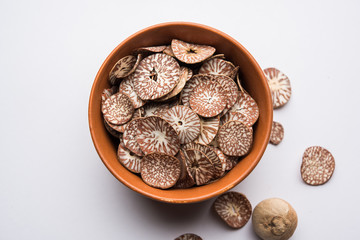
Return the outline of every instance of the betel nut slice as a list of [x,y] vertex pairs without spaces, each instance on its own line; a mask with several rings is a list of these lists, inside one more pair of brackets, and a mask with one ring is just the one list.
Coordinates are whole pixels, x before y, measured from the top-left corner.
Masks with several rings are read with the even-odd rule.
[[279,122],[273,121],[271,130],[270,139],[270,143],[274,145],[278,145],[282,140],[284,136],[284,130],[283,126]]
[[186,233],[181,235],[178,237],[174,239],[176,240],[201,240],[203,239],[199,236],[195,234],[191,233]]
[[238,87],[234,80],[231,78],[227,76],[221,75],[217,75],[219,76],[214,76],[214,79],[221,85],[225,92],[225,93],[227,96],[226,108],[229,109],[233,106],[238,98],[239,94]]
[[183,89],[181,96],[181,100],[184,106],[190,106],[190,102],[189,104],[191,94],[192,94],[198,85],[202,82],[208,80],[213,80],[213,76],[209,75],[204,75],[196,74],[198,75],[194,75],[191,79],[187,81]]
[[249,127],[251,127],[253,125],[249,118],[243,113],[241,112],[228,112],[222,117],[221,117],[220,121],[220,125],[223,125],[228,122],[233,120],[242,122],[244,124]]
[[132,172],[136,173],[140,173],[141,169],[141,157],[137,156],[125,147],[120,144],[119,143],[117,154],[118,159],[121,164],[125,167]]
[[143,106],[144,104],[145,106],[146,101],[142,100],[136,93],[134,90],[134,85],[133,81],[134,74],[131,74],[122,81],[121,82],[119,86],[119,92],[126,94],[130,99],[135,109]]
[[192,177],[195,181],[197,186],[203,185],[210,181],[213,177],[214,173],[214,167],[210,160],[209,159],[204,153],[199,150],[195,149],[188,149],[186,150],[180,150],[180,152],[185,160],[186,165],[189,172]]
[[135,69],[134,67],[137,61],[137,59],[135,56],[129,55],[127,56],[126,56],[117,61],[111,70],[109,74],[109,80],[112,85],[113,85],[117,84],[120,78],[122,78],[126,77],[136,70]]
[[127,122],[123,124],[117,125],[115,125],[105,121],[109,127],[116,131],[120,133],[123,133],[125,131],[126,127],[131,121],[132,120],[136,118],[144,116],[144,110],[143,108],[139,108],[135,110],[131,119]]
[[142,119],[138,124],[137,135],[136,139],[141,149],[145,154],[149,154],[153,152],[159,152],[174,156],[176,155],[180,148],[180,144],[179,139],[177,133],[173,127],[167,122],[163,119],[157,116],[150,116]]
[[138,48],[135,50],[135,53],[158,53],[163,52],[166,48],[168,46],[164,45],[160,45],[160,46],[142,47]]
[[162,53],[158,53],[149,56],[143,59],[139,64],[134,73],[133,79],[134,83],[134,89],[136,93],[141,99],[146,100],[152,100],[157,99],[167,94],[172,91],[174,87],[178,84],[180,73],[180,66],[174,58]]
[[190,106],[195,112],[201,116],[206,117],[212,117],[216,116],[223,111],[226,105],[226,96],[225,92],[219,83],[215,81],[210,80],[206,80],[201,82],[196,88],[190,97]]
[[218,131],[219,127],[220,118],[217,115],[216,117],[210,118],[204,118],[200,117],[201,128],[199,137],[198,137],[196,141],[201,144],[203,144],[207,145],[211,143],[215,137]]
[[117,125],[123,124],[127,122],[131,119],[134,112],[134,108],[131,101],[127,95],[120,93],[116,93],[105,100],[104,104],[102,106],[102,112],[104,117],[106,121],[112,124]]
[[188,170],[187,169],[186,163],[184,158],[184,154],[180,150],[176,156],[175,157],[179,159],[181,167],[181,173],[179,179],[175,185],[174,184],[174,188],[181,189],[189,188],[195,185],[196,184],[195,181]]
[[267,78],[272,97],[273,106],[274,108],[278,108],[282,106],[288,102],[290,98],[291,94],[291,87],[289,78],[283,73],[279,70],[275,68],[266,68],[268,69],[264,69],[264,73]]
[[245,92],[241,92],[240,90],[239,95],[237,100],[233,106],[229,111],[230,112],[240,112],[246,116],[251,124],[252,125],[256,122],[259,116],[259,109],[257,104],[253,98],[248,94]]
[[113,137],[118,138],[120,137],[120,132],[119,132],[115,130],[111,127],[109,125],[105,120],[104,118],[104,125],[106,129]]
[[248,127],[239,121],[229,121],[220,128],[218,132],[217,139],[220,148],[223,153],[230,156],[243,156],[249,152],[252,145],[253,139],[253,129],[250,127]]
[[305,183],[315,186],[317,185],[321,185],[325,183],[330,179],[333,174],[335,167],[335,160],[331,153],[326,149],[322,147],[318,146],[313,146],[306,149],[304,153],[302,158],[301,171],[301,176]]
[[199,74],[205,74],[222,75],[229,76],[229,77],[233,75],[233,70],[234,72],[235,67],[231,62],[218,58],[213,58],[203,63],[199,70]]
[[174,39],[173,39],[171,43],[171,45],[172,51],[176,58],[182,62],[189,64],[193,64],[201,62],[208,58],[214,54],[216,50],[214,47],[210,46],[195,44],[185,42],[180,40]]
[[180,168],[180,163],[179,159],[169,155],[162,153],[157,152],[153,152],[142,157],[141,176],[144,182],[150,186],[162,189],[166,189],[171,187],[175,185],[178,180],[180,176],[181,169]]
[[164,96],[156,100],[159,101],[164,101],[169,99],[177,95],[181,92],[184,87],[186,83],[189,79],[188,75],[189,73],[188,68],[184,67],[180,67],[180,75],[178,84],[175,87],[171,92]]
[[103,105],[106,100],[107,99],[118,91],[116,86],[114,86],[108,89],[104,89],[101,96],[101,104]]
[[178,105],[173,107],[169,109],[160,116],[164,119],[175,129],[179,136],[180,144],[185,144],[193,141],[199,136],[200,132],[200,119],[198,115],[191,109],[185,106]]
[[216,212],[225,223],[229,226],[233,228],[240,228],[244,226],[249,220],[251,216],[252,212],[252,208],[251,204],[245,195],[233,191],[225,193],[218,197],[214,202],[213,207]]
[[144,118],[138,118],[131,120],[127,125],[123,134],[123,142],[126,148],[128,149],[135,154],[139,156],[143,156],[144,154],[141,149],[139,144],[137,142],[137,134],[138,126],[139,122]]

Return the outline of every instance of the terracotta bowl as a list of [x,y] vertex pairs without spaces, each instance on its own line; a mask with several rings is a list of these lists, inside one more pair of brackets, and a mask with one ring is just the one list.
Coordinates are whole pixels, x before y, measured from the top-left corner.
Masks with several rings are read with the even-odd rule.
[[[216,196],[232,188],[246,178],[259,162],[267,146],[270,134],[272,119],[272,108],[271,97],[267,82],[262,70],[255,60],[245,48],[233,38],[222,32],[213,28],[200,24],[184,22],[171,22],[156,25],[149,27],[138,32],[129,37],[117,46],[108,56],[100,68],[94,81],[90,95],[88,116],[90,130],[93,142],[98,153],[104,164],[114,176],[129,188],[143,195],[159,201],[174,203],[189,203],[202,201]],[[111,69],[117,60],[131,53],[131,51],[139,47],[169,44],[174,38],[183,40],[189,42],[214,46],[217,50],[217,53],[224,53],[227,59],[231,61],[236,65],[240,66],[240,73],[244,87],[257,102],[260,110],[260,116],[257,122],[254,126],[254,139],[251,151],[245,158],[240,161],[236,167],[219,180],[208,185],[186,189],[174,189],[162,190],[151,187],[144,183],[140,177],[132,173],[121,165],[116,156],[117,144],[104,127],[100,105],[101,99],[101,94],[104,89],[109,87],[108,76]]]

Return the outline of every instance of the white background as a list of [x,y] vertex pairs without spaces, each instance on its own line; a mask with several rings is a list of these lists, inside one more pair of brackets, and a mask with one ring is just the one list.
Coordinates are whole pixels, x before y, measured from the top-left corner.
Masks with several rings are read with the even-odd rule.
[[[108,239],[172,239],[186,232],[194,232],[206,239],[259,239],[253,234],[251,221],[241,230],[232,230],[219,220],[210,208],[214,200],[188,205],[170,205],[148,199],[126,188],[109,173],[97,155],[89,134],[87,114],[89,92],[97,71],[109,53],[126,37],[150,25],[168,21],[192,21],[212,26],[234,37],[248,49],[263,68],[273,66],[283,71],[290,78],[293,91],[289,104],[274,112],[274,120],[281,122],[285,129],[285,138],[279,146],[269,145],[260,163],[250,176],[233,189],[246,194],[254,208],[261,200],[271,197],[280,197],[291,203],[298,213],[299,223],[293,239],[357,239],[360,217],[359,173],[360,169],[359,148],[360,122],[359,105],[360,1],[209,1],[98,1],[19,1],[1,0],[0,5],[0,108],[1,112],[0,141],[0,239]],[[333,178],[326,185],[314,187],[304,184],[300,176],[301,157],[305,148],[312,145],[321,145],[331,151],[337,161]]]

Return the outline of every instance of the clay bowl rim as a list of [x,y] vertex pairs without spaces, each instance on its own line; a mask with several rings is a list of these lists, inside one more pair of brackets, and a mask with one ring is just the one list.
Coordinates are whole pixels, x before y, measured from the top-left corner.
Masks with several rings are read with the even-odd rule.
[[[166,22],[147,27],[131,35],[120,43],[107,57],[101,66],[94,80],[90,94],[88,112],[89,127],[93,143],[99,156],[104,164],[113,175],[116,178],[126,186],[134,191],[152,199],[164,202],[173,203],[194,203],[210,199],[223,193],[234,187],[246,178],[253,170],[259,162],[264,153],[268,143],[270,135],[273,113],[271,96],[267,81],[261,68],[253,57],[240,43],[230,36],[214,28],[202,24],[190,22]],[[159,28],[168,27],[173,27],[176,26],[182,27],[181,26],[197,28],[217,34],[231,42],[234,45],[246,56],[251,65],[255,67],[255,72],[259,77],[259,83],[266,89],[263,97],[265,106],[265,110],[260,113],[260,118],[262,118],[266,125],[262,135],[263,140],[251,162],[241,175],[242,176],[230,175],[231,171],[223,178],[227,177],[232,179],[227,185],[223,186],[219,183],[222,179],[211,184],[195,188],[198,190],[191,190],[195,193],[193,196],[183,197],[174,197],[162,191],[174,191],[174,195],[181,195],[181,192],[188,191],[191,189],[180,189],[162,190],[149,187],[144,183],[147,186],[139,186],[133,183],[124,176],[118,173],[114,166],[109,163],[108,162],[103,153],[96,136],[96,116],[96,112],[99,112],[99,109],[95,109],[95,91],[101,75],[112,56],[127,43],[136,37],[149,31],[153,31]],[[121,167],[125,169],[120,163]]]

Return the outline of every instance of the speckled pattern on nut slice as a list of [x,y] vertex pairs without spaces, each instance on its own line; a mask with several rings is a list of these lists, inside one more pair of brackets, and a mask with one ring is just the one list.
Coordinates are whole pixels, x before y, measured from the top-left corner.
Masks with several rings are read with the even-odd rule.
[[144,182],[149,185],[156,188],[165,189],[169,188],[175,185],[178,180],[180,176],[180,164],[179,159],[169,155],[162,153],[157,152],[153,152],[144,156],[142,159],[141,168],[141,176]]
[[191,109],[185,106],[179,105],[180,106],[175,106],[169,109],[160,116],[172,125],[171,126],[175,129],[179,136],[180,144],[185,144],[193,141],[199,136],[200,132],[200,119],[198,115]]
[[134,107],[134,108],[138,108],[144,105],[145,105],[146,101],[143,100],[138,96],[134,90],[134,85],[133,80],[134,74],[132,74],[122,80],[119,86],[119,92],[126,94],[130,99]]
[[165,112],[170,108],[177,105],[177,100],[175,99],[171,99],[171,100],[164,102],[149,102],[144,105],[145,116],[147,117],[150,116],[161,116],[161,114]]
[[103,105],[106,100],[107,99],[114,94],[117,93],[117,88],[118,87],[114,86],[113,87],[106,89],[103,90],[101,97],[101,104]]
[[201,240],[203,239],[199,236],[195,234],[191,233],[186,233],[181,235],[178,237],[174,239],[176,240]]
[[200,121],[201,127],[200,134],[196,141],[201,144],[205,144],[206,145],[211,143],[215,137],[218,131],[219,127],[220,118],[217,115],[216,117],[210,118],[206,118],[200,117]]
[[173,90],[174,87],[178,84],[180,73],[180,66],[174,58],[162,53],[158,53],[149,56],[143,59],[140,63],[135,71],[133,79],[134,83],[134,89],[136,93],[141,99],[146,100],[152,100],[157,99],[164,96]]
[[205,45],[194,44],[185,42],[177,39],[173,39],[171,43],[171,46],[173,53],[177,59],[184,63],[191,64],[200,63],[214,54],[216,50],[214,47]]
[[163,53],[168,55],[172,57],[175,57],[174,53],[172,52],[171,45],[170,45],[166,46],[166,47],[163,51]]
[[284,136],[284,130],[283,126],[279,122],[273,121],[272,126],[270,137],[270,143],[274,145],[278,145],[282,140]]
[[186,165],[188,170],[190,174],[193,178],[198,186],[203,185],[207,183],[212,179],[213,179],[214,171],[214,167],[213,165],[207,156],[202,152],[196,149],[189,149],[185,150],[181,150],[181,152],[180,152],[185,160]]
[[132,120],[136,118],[144,116],[144,110],[142,107],[135,110],[133,115],[131,119],[127,122],[123,124],[117,125],[115,125],[105,121],[109,127],[118,132],[122,133],[124,132],[126,127],[130,122]]
[[274,108],[278,108],[282,106],[288,102],[290,98],[291,94],[291,87],[289,78],[283,73],[279,70],[275,68],[266,68],[268,69],[264,69],[264,73],[268,80],[268,82],[270,89],[272,97],[273,106]]
[[233,191],[225,193],[218,197],[214,202],[213,207],[216,212],[225,223],[229,226],[233,228],[240,228],[244,226],[249,220],[251,216],[252,212],[252,208],[251,204],[245,195]]
[[230,112],[240,112],[244,114],[249,120],[252,126],[255,122],[256,122],[259,116],[259,109],[257,104],[253,98],[248,94],[245,92],[241,92],[240,90],[239,95],[239,96],[237,100],[233,106],[229,111]]
[[227,169],[227,165],[229,165],[229,163],[227,162],[231,161],[227,158],[229,157],[225,155],[220,149],[216,148],[212,148],[218,156],[221,162],[222,166],[222,172],[223,170],[224,174]]
[[129,150],[120,144],[119,143],[117,154],[118,159],[121,164],[130,171],[136,173],[140,173],[141,169],[141,157],[137,156]]
[[233,105],[234,105],[238,98],[239,94],[238,86],[237,85],[233,79],[227,76],[221,75],[216,75],[218,76],[214,76],[214,78],[221,86],[225,92],[226,96],[226,106],[224,110],[226,109],[226,111],[230,110]]
[[218,58],[213,58],[203,63],[199,70],[199,74],[207,74],[220,75],[231,76],[235,68],[235,67],[231,62]]
[[146,154],[154,152],[159,152],[171,155],[173,156],[176,155],[180,148],[180,144],[178,136],[174,128],[167,122],[163,119],[157,116],[149,116],[151,117],[146,117],[141,120],[138,124],[137,135],[137,141],[140,146],[141,150]]
[[116,93],[105,100],[104,104],[102,106],[102,111],[103,115],[107,122],[117,125],[123,124],[127,122],[131,119],[134,112],[134,108],[131,101],[130,101],[129,97],[124,94],[120,93]]
[[249,152],[252,145],[253,139],[253,129],[250,127],[248,127],[239,121],[229,121],[220,128],[217,136],[217,140],[220,148],[223,153],[230,156],[241,156],[245,155]]
[[138,53],[159,53],[164,51],[167,46],[165,45],[159,45],[159,46],[143,47],[138,48],[133,52]]
[[132,73],[135,70],[134,67],[137,61],[137,59],[135,56],[129,55],[127,56],[126,56],[117,61],[111,70],[109,74],[109,82],[113,85],[117,84],[120,80],[122,78],[126,77]]
[[189,188],[195,185],[196,184],[195,181],[188,170],[187,169],[186,162],[185,164],[184,154],[181,153],[181,149],[175,157],[179,159],[181,167],[181,173],[179,179],[175,185],[174,184],[174,188],[178,189],[182,189]]
[[181,96],[181,100],[183,104],[183,105],[188,106],[190,106],[189,100],[190,102],[190,97],[193,92],[200,83],[207,80],[214,80],[212,75],[206,75],[200,74],[202,75],[196,74],[198,75],[193,75],[193,77],[189,80],[186,83],[183,89]]
[[206,117],[212,117],[216,116],[223,111],[226,105],[226,95],[224,90],[218,82],[210,80],[208,80],[200,83],[193,92],[190,97],[190,106],[195,112],[201,116]]
[[143,118],[138,118],[131,120],[127,125],[123,135],[123,139],[125,147],[135,154],[139,156],[143,156],[144,154],[141,149],[136,139],[137,139],[137,134],[138,126],[139,122],[141,122]]
[[224,115],[224,116],[220,118],[220,125],[223,125],[228,122],[233,120],[242,122],[244,124],[249,127],[253,126],[252,125],[252,122],[250,122],[250,119],[245,115],[241,112],[229,112]]
[[183,67],[181,67],[180,70],[180,75],[178,84],[175,87],[171,92],[164,96],[156,100],[159,101],[164,101],[169,99],[177,95],[181,92],[185,85],[187,80],[189,79],[188,76],[189,72],[187,68]]
[[318,146],[313,146],[306,149],[304,153],[302,158],[301,171],[301,176],[305,183],[315,186],[317,185],[321,185],[325,183],[330,179],[333,174],[335,167],[335,160],[331,153],[326,149],[322,147]]

